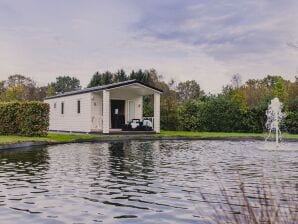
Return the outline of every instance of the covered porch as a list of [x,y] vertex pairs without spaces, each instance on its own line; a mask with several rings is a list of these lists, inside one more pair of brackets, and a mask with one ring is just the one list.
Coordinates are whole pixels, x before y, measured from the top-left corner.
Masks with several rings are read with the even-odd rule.
[[[106,89],[102,91],[92,93],[92,131],[96,132],[100,132],[104,134],[130,134],[134,133],[138,134],[147,133],[160,133],[160,92],[150,87],[145,86],[139,83],[133,83],[133,84]],[[143,117],[143,96],[153,95],[154,102],[153,111],[153,117]],[[152,129],[144,130],[137,128],[123,129],[129,125],[135,127],[132,122],[139,121],[142,125],[144,121],[148,124],[152,124]],[[94,121],[97,116],[99,123],[94,127]]]

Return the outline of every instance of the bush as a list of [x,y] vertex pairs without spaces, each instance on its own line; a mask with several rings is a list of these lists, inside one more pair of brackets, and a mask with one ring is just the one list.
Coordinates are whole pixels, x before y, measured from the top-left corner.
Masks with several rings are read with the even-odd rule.
[[296,97],[296,98],[289,102],[288,109],[288,110],[286,113],[285,124],[286,130],[290,133],[294,134],[298,134],[298,97]]
[[230,100],[223,97],[212,97],[205,101],[204,109],[202,115],[204,119],[203,123],[204,131],[219,132],[238,132],[242,129],[242,125],[241,112],[239,106],[234,102]]
[[204,118],[201,114],[204,106],[204,102],[200,101],[186,101],[179,109],[179,117],[178,115],[179,121],[179,130],[188,131],[202,131],[203,129],[202,125],[202,121]]
[[32,136],[46,136],[47,134],[49,123],[49,105],[41,102],[9,102],[5,103],[0,103],[0,135],[11,135]]
[[263,102],[258,105],[254,106],[250,108],[244,113],[242,118],[241,118],[243,121],[244,132],[259,133],[266,132],[266,129],[265,124],[267,119],[266,116],[266,111],[268,107],[268,103],[264,102]]
[[298,112],[288,112],[286,117],[285,120],[285,126],[288,132],[292,134],[298,134]]

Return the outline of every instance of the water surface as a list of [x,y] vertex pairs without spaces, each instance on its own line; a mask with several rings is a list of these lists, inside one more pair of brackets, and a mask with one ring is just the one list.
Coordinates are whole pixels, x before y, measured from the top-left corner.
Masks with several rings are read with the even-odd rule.
[[199,141],[132,141],[128,142],[83,144],[72,144],[22,150],[0,151],[0,223],[130,223],[205,223],[212,214],[209,204],[202,199],[201,194],[207,195],[209,202],[218,200],[221,196],[217,185],[222,184],[232,193],[239,193],[239,178],[246,183],[247,190],[254,194],[257,185],[264,179],[277,187],[286,183],[290,192],[294,189],[298,179],[298,143],[284,143],[283,148],[288,150],[268,150],[268,145],[262,142]]

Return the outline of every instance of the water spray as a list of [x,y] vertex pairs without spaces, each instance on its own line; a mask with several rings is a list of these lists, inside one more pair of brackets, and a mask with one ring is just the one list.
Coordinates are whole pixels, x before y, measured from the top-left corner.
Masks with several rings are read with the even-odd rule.
[[275,140],[277,147],[281,138],[280,124],[285,116],[285,113],[282,112],[283,105],[279,100],[277,97],[273,99],[272,99],[270,104],[269,105],[267,110],[266,113],[267,118],[266,127],[268,129],[269,133],[266,139],[266,142],[268,138],[269,139],[272,133],[272,131],[275,131]]

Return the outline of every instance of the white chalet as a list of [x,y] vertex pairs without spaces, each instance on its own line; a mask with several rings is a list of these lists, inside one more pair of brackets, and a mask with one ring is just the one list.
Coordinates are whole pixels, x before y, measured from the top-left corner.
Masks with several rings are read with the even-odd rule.
[[64,93],[56,96],[47,97],[44,101],[50,105],[49,131],[66,132],[102,133],[107,134],[113,132],[121,132],[121,127],[125,124],[134,119],[143,120],[143,96],[152,95],[154,96],[154,117],[148,118],[152,122],[153,129],[156,133],[160,133],[160,97],[162,90],[156,88],[135,80],[129,80],[112,84],[83,89]]

